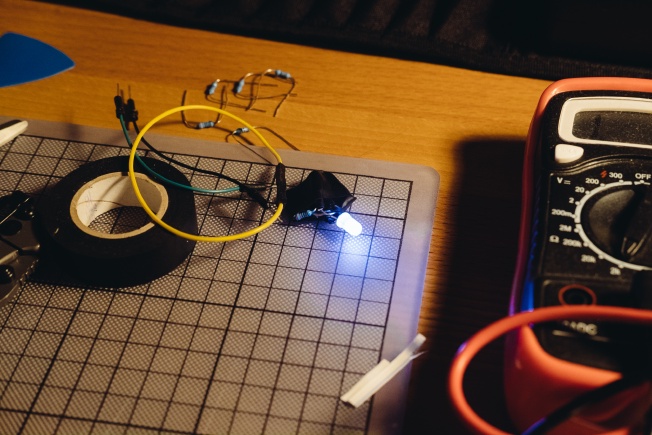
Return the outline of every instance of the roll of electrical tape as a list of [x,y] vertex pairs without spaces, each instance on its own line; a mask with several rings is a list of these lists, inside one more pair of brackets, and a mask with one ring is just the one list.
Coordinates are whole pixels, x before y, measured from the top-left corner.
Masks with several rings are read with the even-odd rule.
[[[96,217],[117,207],[140,207],[128,177],[128,156],[108,158],[88,163],[71,172],[41,198],[37,208],[37,217],[41,234],[42,254],[42,263],[58,263],[71,275],[86,284],[108,287],[121,287],[137,285],[149,282],[170,272],[183,262],[194,248],[195,242],[178,237],[151,222],[128,232],[115,234],[98,231],[89,226]],[[190,191],[156,183],[136,165],[139,188],[162,220],[189,233],[197,233],[197,223],[194,196]],[[148,166],[163,177],[178,183],[187,184],[188,180],[182,173],[165,162],[149,158],[142,158]]]

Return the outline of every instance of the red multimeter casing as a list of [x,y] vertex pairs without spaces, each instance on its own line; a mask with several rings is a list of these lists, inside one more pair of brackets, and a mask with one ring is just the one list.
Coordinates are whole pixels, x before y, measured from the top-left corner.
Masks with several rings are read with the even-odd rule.
[[[549,86],[542,94],[531,124],[526,145],[523,180],[523,198],[518,261],[512,289],[510,315],[547,306],[571,304],[591,304],[641,307],[632,291],[632,281],[638,272],[652,270],[652,221],[648,215],[651,207],[642,205],[652,196],[652,80],[617,78],[579,78],[558,81]],[[620,378],[624,369],[639,362],[641,330],[623,325],[568,321],[523,327],[507,337],[505,359],[505,389],[508,411],[517,429],[523,430],[579,395]],[[591,423],[567,421],[553,432],[568,434],[596,433]],[[594,417],[597,423],[611,419],[625,399],[619,397],[617,402],[605,405]]]

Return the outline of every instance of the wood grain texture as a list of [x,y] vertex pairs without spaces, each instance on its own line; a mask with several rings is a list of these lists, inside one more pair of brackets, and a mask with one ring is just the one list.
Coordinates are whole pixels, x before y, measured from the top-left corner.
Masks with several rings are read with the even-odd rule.
[[[431,64],[347,53],[156,24],[117,16],[35,2],[0,0],[0,33],[10,31],[30,36],[59,48],[77,63],[72,70],[44,80],[0,89],[0,114],[117,129],[113,101],[117,85],[129,89],[139,108],[141,125],[165,110],[180,105],[183,90],[188,90],[189,102],[202,103],[204,86],[217,78],[236,80],[246,73],[275,67],[291,73],[297,79],[296,94],[284,103],[276,118],[267,113],[229,109],[254,125],[270,127],[304,151],[419,164],[434,167],[442,177],[419,326],[426,338],[426,354],[415,361],[405,433],[464,433],[452,411],[445,391],[446,371],[457,347],[475,331],[506,314],[515,257],[520,203],[520,180],[525,136],[538,98],[549,82],[483,73]],[[469,394],[484,416],[505,424],[501,395],[501,351],[499,343],[480,356],[469,373]],[[180,127],[178,123],[163,123],[155,131],[177,136],[225,139],[224,131],[196,131]],[[269,138],[280,149],[287,145]]]

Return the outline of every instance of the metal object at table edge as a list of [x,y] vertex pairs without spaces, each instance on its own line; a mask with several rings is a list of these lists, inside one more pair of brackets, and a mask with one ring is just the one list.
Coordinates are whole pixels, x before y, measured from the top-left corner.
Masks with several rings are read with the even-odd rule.
[[38,262],[38,255],[40,248],[40,244],[37,238],[34,227],[34,209],[33,198],[20,191],[14,191],[7,195],[0,197],[0,307],[4,306],[13,300],[21,284],[32,272]]

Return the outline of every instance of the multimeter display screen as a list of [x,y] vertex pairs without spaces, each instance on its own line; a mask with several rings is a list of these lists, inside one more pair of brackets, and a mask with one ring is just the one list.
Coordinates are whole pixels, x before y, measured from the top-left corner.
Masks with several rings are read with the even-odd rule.
[[641,144],[652,145],[652,113],[648,113],[627,111],[580,111],[575,116],[572,131],[573,135],[578,138],[583,139],[636,144]]

